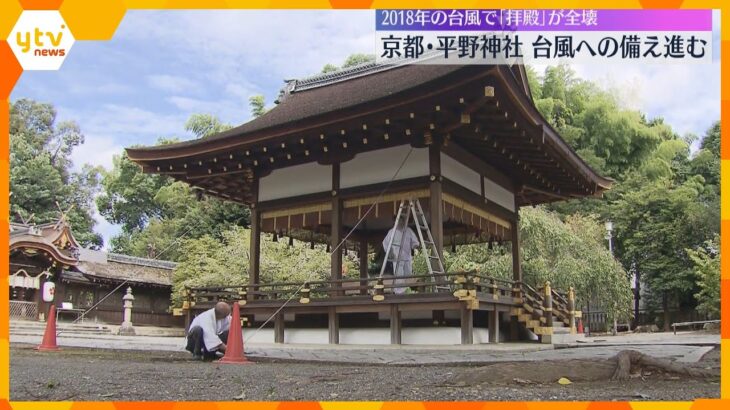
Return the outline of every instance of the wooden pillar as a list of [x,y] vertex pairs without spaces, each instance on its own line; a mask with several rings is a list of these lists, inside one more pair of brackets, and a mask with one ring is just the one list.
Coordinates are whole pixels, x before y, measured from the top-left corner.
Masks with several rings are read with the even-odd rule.
[[461,312],[461,344],[473,344],[473,310],[467,309],[467,305],[465,303],[461,305],[460,314]]
[[[515,195],[515,215],[510,227],[511,235],[512,258],[513,276],[513,291],[512,295],[514,299],[519,299],[521,302],[515,305],[520,308],[524,302],[522,299],[522,275],[520,259],[520,245],[519,222],[519,206]],[[519,324],[517,316],[512,316],[510,320],[510,340],[515,341],[519,339]]]
[[250,225],[251,229],[249,271],[249,287],[247,291],[247,300],[254,300],[256,288],[252,285],[258,285],[260,277],[260,243],[261,215],[258,206],[258,178],[254,178],[252,188],[253,200],[250,209]]
[[339,317],[334,306],[330,306],[328,309],[328,320],[329,342],[331,344],[339,344]]
[[429,147],[430,201],[429,205],[430,213],[430,229],[439,255],[443,257],[443,213],[442,190],[441,161],[441,151],[440,146],[435,140]]
[[488,317],[488,329],[489,343],[499,343],[499,312],[495,304],[494,309],[495,310],[487,311]]
[[519,214],[517,211],[516,213],[510,227],[511,233],[512,255],[513,276],[513,280],[517,283],[521,285],[522,281],[522,275],[520,259],[520,245],[519,222]]
[[[330,239],[332,252],[331,255],[331,279],[337,280],[342,278],[342,249],[337,247],[340,243],[342,239],[342,215],[343,217],[342,201],[339,195],[340,179],[340,165],[337,163],[332,165],[332,198],[331,221],[331,232]],[[341,283],[337,283],[333,286],[338,290],[333,295],[340,295],[343,293],[338,289],[341,288]]]
[[278,312],[275,317],[274,327],[275,339],[275,343],[284,343],[284,326],[285,328],[284,320],[284,316],[283,312]]
[[367,294],[367,288],[365,288],[368,284],[367,277],[368,279],[368,244],[367,240],[364,235],[360,240],[359,245],[359,262],[360,266],[359,271],[361,280],[360,283],[361,288],[360,290],[360,294],[363,295]]
[[401,324],[402,326],[401,318],[401,314],[399,310],[399,306],[396,304],[391,304],[390,309],[390,326],[391,344],[401,344]]

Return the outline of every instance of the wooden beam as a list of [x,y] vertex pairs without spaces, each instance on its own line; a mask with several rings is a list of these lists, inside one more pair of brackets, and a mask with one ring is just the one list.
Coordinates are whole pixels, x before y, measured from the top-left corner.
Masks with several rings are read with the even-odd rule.
[[492,201],[485,202],[483,197],[482,197],[477,193],[460,185],[459,184],[448,179],[444,178],[442,182],[442,189],[443,193],[454,196],[465,202],[490,214],[503,220],[511,221],[516,213]]
[[391,304],[390,309],[390,328],[391,344],[401,344],[401,331],[402,325],[401,316],[398,304]]
[[524,187],[523,185],[523,190],[527,190],[536,193],[555,198],[559,200],[567,200],[572,199],[570,196],[566,195],[559,194],[555,192],[551,192],[546,190],[541,189],[525,185]]
[[[514,185],[511,179],[506,175],[492,166],[488,164],[473,153],[463,148],[458,141],[453,141],[447,146],[442,148],[443,152],[475,171],[479,173],[502,187],[510,191],[514,191]],[[476,135],[472,138],[476,139]]]
[[339,316],[336,310],[335,306],[328,306],[328,322],[329,344],[339,344]]

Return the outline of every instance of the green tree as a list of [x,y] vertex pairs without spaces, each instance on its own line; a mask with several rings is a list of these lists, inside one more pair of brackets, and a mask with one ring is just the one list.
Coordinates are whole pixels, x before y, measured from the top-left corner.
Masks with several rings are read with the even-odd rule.
[[[207,235],[218,239],[232,225],[248,226],[250,219],[249,209],[243,205],[204,195],[186,184],[158,174],[146,174],[123,153],[115,158],[112,170],[103,172],[102,189],[96,200],[99,211],[109,222],[122,225],[122,232],[111,240],[111,247],[114,251],[139,256],[177,260],[181,254],[179,243],[183,238],[198,238]],[[187,122],[197,124],[188,128],[193,132],[214,133],[227,126],[213,116],[196,114]],[[161,139],[158,144],[167,144],[177,140],[171,139]],[[195,134],[203,138],[209,134]]]
[[670,128],[660,120],[647,121],[640,112],[622,108],[612,92],[602,90],[594,84],[578,78],[573,70],[566,64],[546,68],[545,74],[541,78],[529,66],[527,71],[535,105],[541,113],[561,134],[564,138],[590,165],[608,176],[618,179],[626,172],[641,166],[659,144],[666,139],[675,138]]
[[265,107],[265,99],[263,95],[256,95],[250,97],[249,101],[251,109],[252,114],[254,117],[258,117],[262,115],[267,111]]
[[56,122],[56,109],[51,104],[41,103],[28,99],[20,99],[10,105],[10,190],[12,194],[10,198],[10,218],[17,221],[34,215],[32,223],[42,223],[56,220],[60,216],[59,207],[64,211],[71,209],[67,217],[74,229],[76,237],[82,245],[97,248],[103,244],[101,236],[93,232],[93,196],[97,193],[99,182],[99,169],[86,164],[78,171],[74,171],[71,156],[73,149],[84,142],[84,136],[75,122]]
[[697,300],[698,304],[697,308],[699,312],[703,313],[714,319],[720,317],[720,289],[721,277],[719,248],[720,250],[720,239],[719,235],[715,235],[711,241],[706,241],[703,246],[693,249],[686,250],[694,265],[694,271],[699,291],[694,295]]
[[321,73],[326,73],[336,71],[342,68],[346,68],[369,62],[374,62],[376,59],[375,55],[369,54],[356,53],[348,56],[343,63],[341,67],[328,63],[323,66]]
[[[129,233],[142,229],[154,218],[163,218],[163,210],[155,203],[155,196],[162,187],[172,184],[173,180],[167,176],[156,174],[146,174],[141,171],[138,165],[130,161],[125,151],[120,154],[114,156],[112,170],[102,171],[102,192],[97,196],[96,203],[100,214],[111,223],[122,225],[122,230]],[[164,144],[170,140],[160,140],[157,144]]]
[[355,53],[357,54],[352,54],[347,57],[343,63],[342,68],[346,68],[357,65],[365,63],[374,62],[375,60],[375,54],[371,54]]
[[668,330],[670,318],[669,313],[670,305],[684,302],[695,292],[695,281],[692,263],[685,249],[697,247],[712,235],[711,228],[705,221],[707,205],[700,200],[701,194],[705,188],[702,176],[695,176],[683,183],[676,184],[666,178],[654,181],[639,177],[632,183],[642,188],[627,189],[611,207],[615,223],[616,251],[627,268],[633,267],[638,273],[643,283],[647,284],[651,295],[650,303],[660,304],[665,314],[663,320],[665,329]]
[[[173,304],[179,304],[186,287],[240,285],[248,283],[250,229],[235,227],[223,232],[220,239],[207,235],[194,239],[184,240],[181,247],[181,255],[173,276]],[[295,240],[291,247],[286,239],[274,242],[270,235],[262,235],[261,245],[260,280],[262,284],[280,282],[302,283],[306,281],[324,280],[330,276],[330,256],[321,245],[310,250],[309,244]],[[344,264],[349,269],[354,266],[352,258],[344,258]]]
[[324,65],[321,71],[321,73],[326,73],[336,71],[340,68],[339,67],[335,65],[329,63]]
[[209,114],[192,114],[186,122],[184,127],[186,131],[190,131],[199,138],[204,138],[214,134],[222,132],[232,128],[231,125],[222,123],[216,116]]
[[708,129],[701,141],[700,148],[695,154],[691,161],[690,167],[692,173],[702,175],[708,184],[714,185],[718,188],[717,192],[719,193],[720,172],[720,122],[717,121]]
[[[573,215],[562,221],[559,214],[549,211],[542,207],[524,207],[520,212],[521,261],[524,282],[536,289],[549,280],[555,288],[565,291],[571,286],[575,288],[579,306],[589,301],[597,302],[606,309],[609,319],[627,319],[630,315],[631,291],[627,273],[622,266],[609,252],[606,246],[602,223],[594,216]],[[508,279],[512,279],[512,257],[509,245],[496,245],[491,250],[487,244],[460,245],[455,253],[445,250],[444,263],[447,272],[477,270],[487,275]],[[414,271],[426,272],[425,260],[419,256],[414,263]]]

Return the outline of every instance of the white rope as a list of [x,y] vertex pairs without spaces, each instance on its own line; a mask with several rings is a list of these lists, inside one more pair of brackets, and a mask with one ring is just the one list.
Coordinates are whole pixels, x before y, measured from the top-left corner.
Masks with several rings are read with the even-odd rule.
[[[340,247],[343,245],[356,229],[366,218],[375,206],[387,191],[392,183],[397,177],[413,151],[412,145],[394,174],[367,210],[339,243],[332,250],[329,255],[339,251]],[[313,271],[307,278],[298,288],[295,292],[293,292],[285,302],[257,328],[249,336],[244,339],[244,345],[252,338],[266,325],[292,300],[296,297],[306,284],[314,278],[315,274]]]

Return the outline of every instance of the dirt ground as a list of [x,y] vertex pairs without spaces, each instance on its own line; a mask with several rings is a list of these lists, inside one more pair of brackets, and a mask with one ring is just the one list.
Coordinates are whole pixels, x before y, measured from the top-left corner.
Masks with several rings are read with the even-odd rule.
[[[165,400],[176,401],[208,400],[217,401],[246,400],[282,401],[289,400],[332,401],[351,400],[361,401],[410,400],[424,401],[553,400],[692,400],[696,398],[719,398],[720,357],[718,348],[705,355],[700,362],[689,365],[711,370],[718,376],[707,379],[692,379],[649,369],[634,372],[631,380],[622,382],[606,380],[606,370],[612,366],[608,361],[577,360],[497,363],[486,366],[411,366],[304,363],[275,361],[259,361],[250,365],[226,365],[193,361],[187,353],[98,350],[66,348],[62,352],[43,353],[33,350],[31,346],[15,345],[10,348],[10,400],[73,400],[77,401],[98,400],[133,401]],[[561,385],[556,380],[566,376],[573,384]]]

